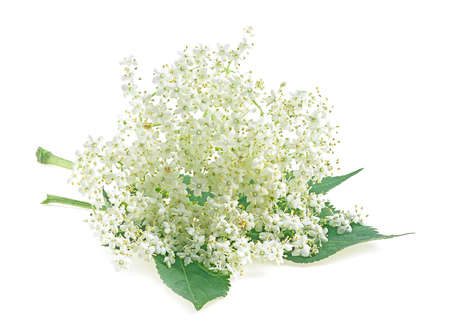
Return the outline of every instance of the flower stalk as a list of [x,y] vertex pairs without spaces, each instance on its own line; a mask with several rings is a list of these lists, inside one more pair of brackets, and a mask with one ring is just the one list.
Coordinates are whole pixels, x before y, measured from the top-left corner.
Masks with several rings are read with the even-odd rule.
[[43,164],[48,164],[57,166],[68,169],[73,169],[75,163],[71,161],[57,156],[47,150],[43,149],[42,147],[38,147],[37,151],[36,152],[37,161]]
[[72,199],[64,197],[48,194],[47,193],[47,197],[43,202],[42,200],[41,204],[49,204],[56,203],[74,206],[77,207],[89,209],[93,209],[94,207],[93,205],[87,202]]

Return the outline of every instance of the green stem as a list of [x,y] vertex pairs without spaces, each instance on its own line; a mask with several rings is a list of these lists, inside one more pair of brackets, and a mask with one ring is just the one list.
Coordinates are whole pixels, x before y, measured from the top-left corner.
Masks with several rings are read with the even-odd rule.
[[50,152],[40,147],[37,148],[36,154],[38,162],[45,164],[55,165],[56,166],[62,167],[68,169],[72,169],[74,165],[74,162],[67,160],[57,156]]
[[93,209],[94,207],[93,205],[87,202],[72,199],[53,195],[47,194],[47,198],[40,204],[46,204],[57,203],[69,205],[88,209]]
[[263,116],[263,111],[259,104],[253,99],[251,101],[253,102],[260,111],[261,116]]

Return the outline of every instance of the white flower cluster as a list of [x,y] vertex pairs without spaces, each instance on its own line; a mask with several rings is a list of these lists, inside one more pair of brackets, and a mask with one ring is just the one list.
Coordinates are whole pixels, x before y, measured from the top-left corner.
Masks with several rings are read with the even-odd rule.
[[88,197],[95,207],[89,220],[103,244],[111,249],[119,266],[126,267],[133,255],[137,254],[148,260],[161,253],[169,266],[179,256],[187,264],[193,261],[201,262],[208,269],[225,273],[241,273],[244,265],[257,259],[281,263],[286,252],[303,256],[315,254],[323,242],[327,241],[327,224],[338,227],[340,232],[351,231],[349,214],[336,214],[328,223],[317,217],[327,201],[321,196],[309,193],[308,180],[319,181],[334,168],[330,161],[336,141],[334,137],[337,129],[326,120],[330,109],[319,91],[287,93],[283,83],[278,90],[266,91],[262,80],[254,80],[250,73],[240,73],[240,67],[251,46],[251,29],[247,29],[245,38],[235,49],[220,45],[214,50],[204,46],[186,47],[177,61],[154,72],[154,88],[149,92],[138,87],[137,63],[133,56],[124,60],[124,92],[130,103],[130,108],[119,122],[118,133],[110,140],[90,139],[78,155],[71,181]]

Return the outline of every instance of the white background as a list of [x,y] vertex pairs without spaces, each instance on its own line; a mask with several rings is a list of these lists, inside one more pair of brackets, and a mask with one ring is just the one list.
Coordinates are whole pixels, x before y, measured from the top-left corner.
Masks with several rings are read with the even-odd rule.
[[[0,333],[334,333],[448,333],[450,219],[449,214],[449,97],[450,88],[449,9],[444,1],[181,1],[127,1],[2,1],[0,5],[0,130],[1,142]],[[87,225],[82,222],[88,213],[80,209],[39,205],[47,193],[80,198],[67,182],[68,171],[36,163],[34,152],[39,145],[70,159],[89,135],[109,137],[114,131],[116,118],[126,106],[120,88],[120,59],[130,54],[136,55],[145,77],[150,77],[153,69],[173,60],[185,44],[238,43],[247,24],[256,28],[255,48],[249,60],[257,76],[263,77],[270,88],[285,80],[291,89],[313,89],[317,84],[336,107],[335,119],[342,127],[339,152],[343,173],[362,167],[366,169],[330,194],[338,207],[349,208],[355,203],[362,204],[370,215],[368,222],[384,233],[417,232],[411,236],[354,246],[319,264],[252,265],[242,278],[234,280],[228,296],[209,303],[199,312],[163,285],[153,266],[137,262],[129,272],[115,272],[104,249],[98,245]]]

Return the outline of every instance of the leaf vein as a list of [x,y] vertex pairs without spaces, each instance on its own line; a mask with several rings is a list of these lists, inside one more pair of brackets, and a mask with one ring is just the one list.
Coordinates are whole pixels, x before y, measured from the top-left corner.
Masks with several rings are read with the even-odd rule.
[[180,263],[181,267],[183,271],[183,272],[189,292],[191,295],[194,302],[194,305],[198,303],[192,290],[190,282],[188,278],[184,264],[184,262],[181,258]]

